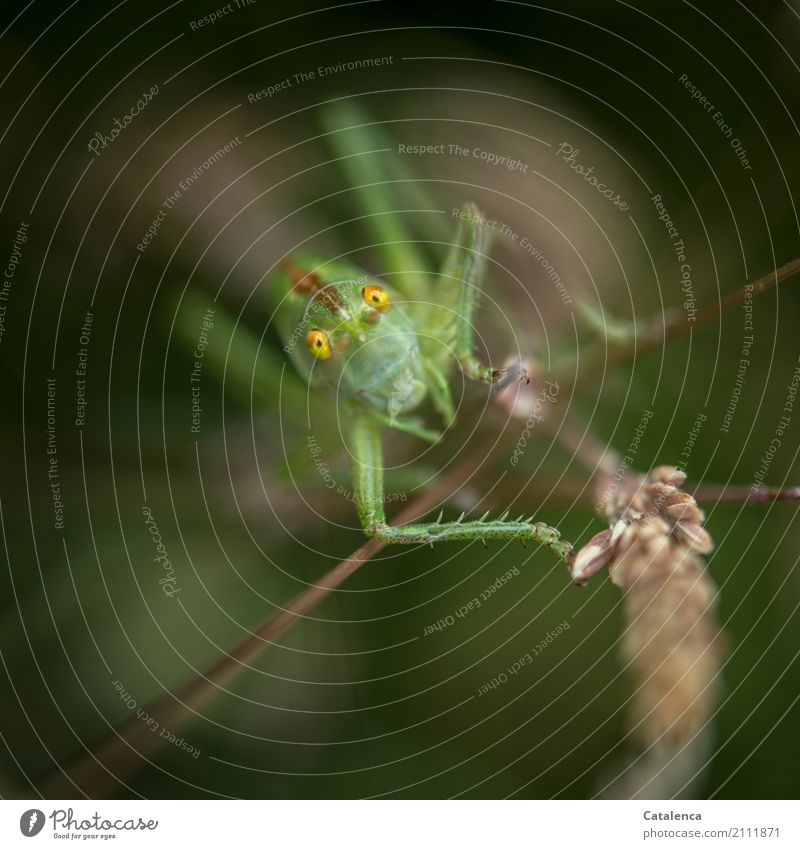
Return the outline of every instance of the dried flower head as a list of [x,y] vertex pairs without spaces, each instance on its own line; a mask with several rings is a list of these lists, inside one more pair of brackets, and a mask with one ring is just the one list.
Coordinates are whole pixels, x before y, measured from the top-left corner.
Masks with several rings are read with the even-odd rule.
[[[613,495],[603,499],[610,528],[597,534],[577,552],[571,569],[574,582],[582,585],[606,565],[612,581],[624,591],[626,627],[622,639],[623,654],[636,684],[631,727],[642,742],[676,748],[700,729],[712,713],[718,694],[718,675],[722,657],[722,641],[714,615],[715,586],[698,555],[712,551],[713,541],[702,525],[705,517],[692,496],[679,489],[685,481],[685,473],[667,465],[613,487]],[[611,481],[605,479],[601,486],[607,496],[611,490]]]

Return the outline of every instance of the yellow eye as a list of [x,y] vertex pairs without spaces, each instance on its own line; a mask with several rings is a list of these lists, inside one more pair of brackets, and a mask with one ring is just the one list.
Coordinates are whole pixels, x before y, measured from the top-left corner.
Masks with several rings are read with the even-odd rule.
[[308,350],[316,359],[325,360],[331,356],[332,350],[327,334],[317,328],[309,331],[306,337],[306,343]]
[[391,299],[389,293],[382,287],[374,284],[365,286],[362,290],[362,297],[365,303],[382,313],[387,311],[391,304]]

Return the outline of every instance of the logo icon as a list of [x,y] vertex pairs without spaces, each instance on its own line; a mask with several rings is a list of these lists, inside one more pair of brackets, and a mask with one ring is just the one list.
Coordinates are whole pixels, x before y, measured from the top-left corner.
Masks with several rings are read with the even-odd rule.
[[45,815],[40,809],[29,809],[22,814],[20,818],[20,829],[22,834],[28,837],[32,837],[38,834],[44,826],[45,822]]

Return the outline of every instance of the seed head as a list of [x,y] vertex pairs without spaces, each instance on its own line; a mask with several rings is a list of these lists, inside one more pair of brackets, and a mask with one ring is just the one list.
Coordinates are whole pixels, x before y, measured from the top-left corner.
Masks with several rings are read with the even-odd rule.
[[[630,721],[632,731],[642,743],[674,749],[692,736],[709,718],[717,701],[719,671],[723,655],[722,640],[714,615],[715,585],[698,556],[714,549],[711,537],[702,526],[705,516],[691,495],[680,490],[686,475],[675,467],[661,466],[618,487],[614,498],[605,505],[610,528],[595,535],[577,551],[571,571],[574,582],[582,586],[607,564],[611,581],[624,591],[625,628],[622,640],[622,653],[632,676],[635,690]],[[597,488],[608,491],[608,482],[603,480]]]

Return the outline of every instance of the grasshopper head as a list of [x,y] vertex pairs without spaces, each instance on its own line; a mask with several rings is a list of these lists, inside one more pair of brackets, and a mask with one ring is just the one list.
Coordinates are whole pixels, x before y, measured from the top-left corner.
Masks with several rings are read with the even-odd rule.
[[312,296],[307,314],[305,342],[308,356],[314,360],[313,368],[336,392],[358,400],[394,417],[417,405],[424,394],[424,386],[420,378],[419,348],[412,324],[392,292],[378,281],[370,278],[356,280],[345,280],[324,285]]

